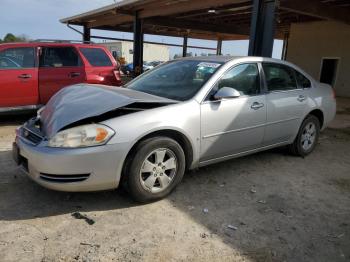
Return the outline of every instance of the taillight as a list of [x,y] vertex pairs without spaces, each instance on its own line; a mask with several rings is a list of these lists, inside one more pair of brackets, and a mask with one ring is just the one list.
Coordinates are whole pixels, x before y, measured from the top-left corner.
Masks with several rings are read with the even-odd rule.
[[115,70],[113,71],[117,84],[118,85],[122,85],[121,74],[119,70]]
[[331,90],[332,88],[332,96],[335,100],[336,98],[336,93],[334,88],[332,86]]

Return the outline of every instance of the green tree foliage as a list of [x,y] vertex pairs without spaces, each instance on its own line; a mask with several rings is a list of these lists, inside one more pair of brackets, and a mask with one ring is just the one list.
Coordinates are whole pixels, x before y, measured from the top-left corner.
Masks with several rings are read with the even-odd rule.
[[15,35],[11,33],[7,33],[3,39],[2,41],[0,38],[0,43],[18,42],[23,42],[28,41],[27,37],[23,35],[19,36],[15,36]]
[[8,33],[4,38],[4,42],[16,42],[16,36],[10,33]]

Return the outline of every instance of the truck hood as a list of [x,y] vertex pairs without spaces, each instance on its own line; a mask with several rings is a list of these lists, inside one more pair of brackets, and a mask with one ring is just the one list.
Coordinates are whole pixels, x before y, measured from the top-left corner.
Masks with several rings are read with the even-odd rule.
[[93,117],[96,117],[108,112],[121,108],[134,103],[149,103],[166,104],[175,103],[176,101],[172,100],[125,88],[115,87],[111,87],[100,85],[77,84],[79,85],[75,85],[69,86],[61,90],[53,96],[44,108],[39,114],[42,130],[47,138],[51,138],[59,131],[65,127],[78,121]]

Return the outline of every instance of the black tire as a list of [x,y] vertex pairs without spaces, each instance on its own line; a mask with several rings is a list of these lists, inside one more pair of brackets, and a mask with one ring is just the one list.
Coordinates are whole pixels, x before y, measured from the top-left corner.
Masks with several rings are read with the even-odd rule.
[[[144,140],[140,143],[136,148],[134,152],[131,156],[126,167],[124,175],[125,175],[125,184],[128,191],[134,200],[144,203],[154,201],[163,198],[169,194],[177,185],[182,180],[185,170],[186,163],[185,162],[185,155],[183,150],[181,146],[174,140],[170,138],[166,137],[155,137]],[[141,183],[140,176],[140,171],[144,161],[153,151],[159,149],[166,149],[171,150],[174,154],[176,158],[177,165],[176,170],[173,177],[171,181],[163,191],[155,193],[145,189]]]
[[[304,157],[310,154],[314,149],[318,141],[320,130],[320,124],[319,120],[316,116],[312,115],[308,115],[304,120],[302,123],[297,136],[294,141],[290,146],[289,144],[289,150],[291,154],[298,156]],[[315,126],[315,138],[312,144],[309,149],[304,149],[302,145],[302,136],[305,131],[305,129],[309,124],[314,124]]]

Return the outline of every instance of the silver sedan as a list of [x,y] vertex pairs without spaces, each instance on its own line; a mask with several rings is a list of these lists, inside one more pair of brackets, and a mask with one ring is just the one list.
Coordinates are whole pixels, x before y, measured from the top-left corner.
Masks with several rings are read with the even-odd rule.
[[36,117],[30,120],[17,130],[16,140],[13,147],[14,158],[34,181],[48,188],[64,191],[93,191],[117,188],[119,184],[125,185],[134,199],[145,202],[159,199],[170,193],[181,180],[186,170],[195,168],[276,147],[287,146],[293,154],[304,157],[312,152],[316,146],[319,134],[335,116],[336,102],[332,87],[315,81],[312,77],[293,64],[278,60],[256,57],[197,57],[175,60],[164,64],[140,76],[129,83],[123,88],[81,84],[68,87],[56,94]]

